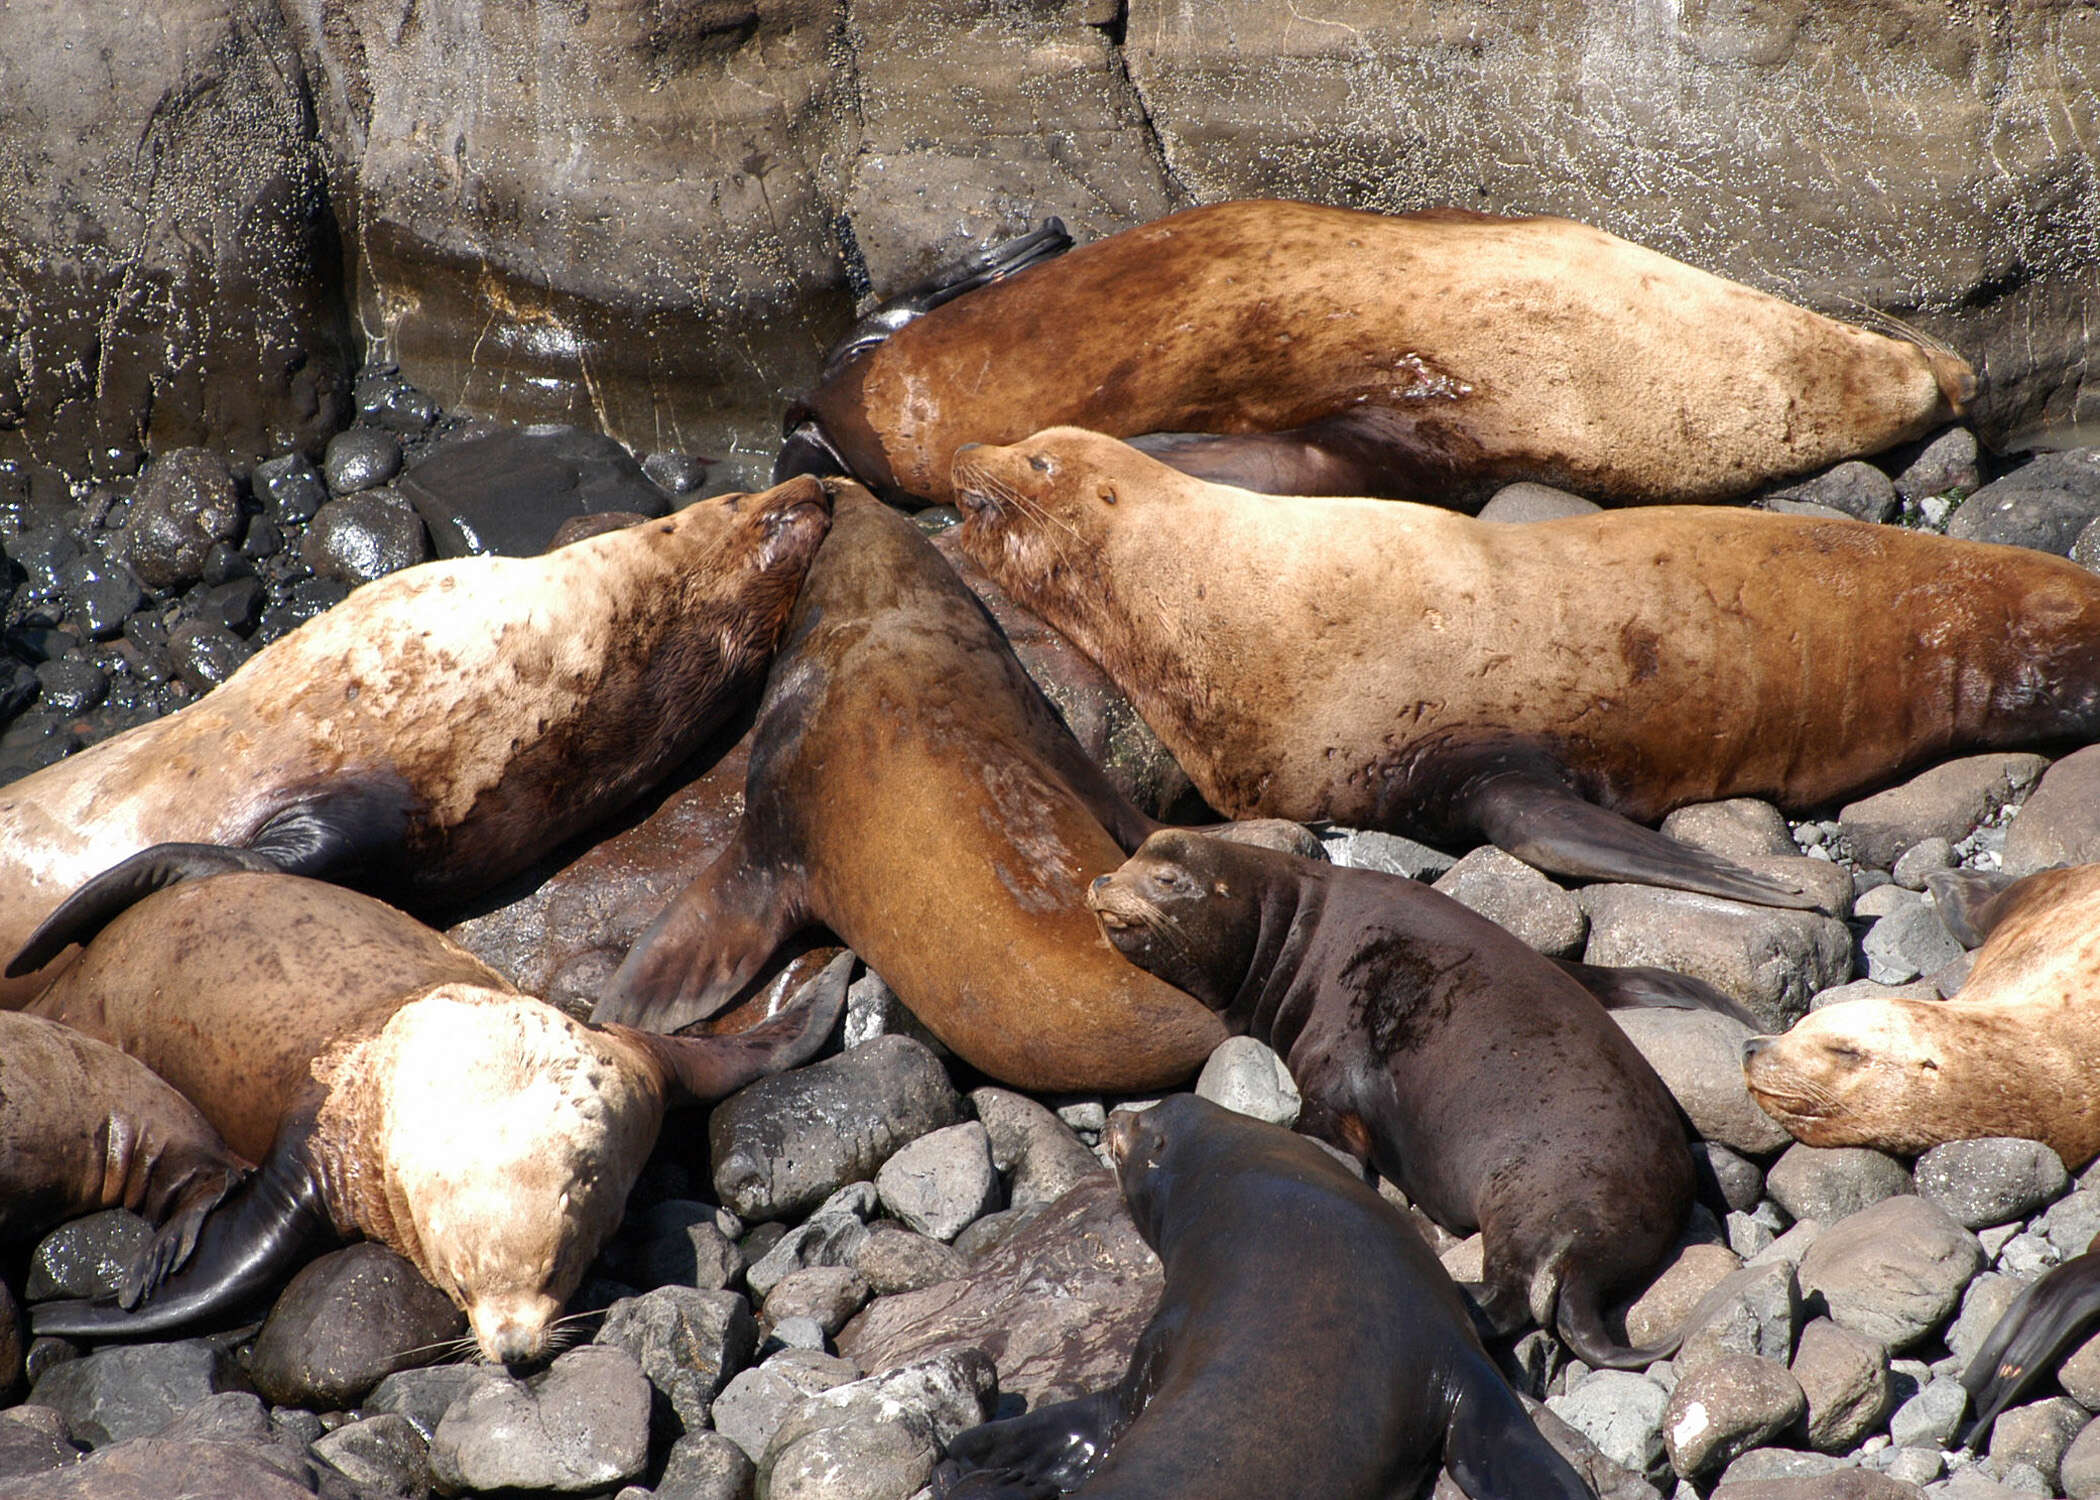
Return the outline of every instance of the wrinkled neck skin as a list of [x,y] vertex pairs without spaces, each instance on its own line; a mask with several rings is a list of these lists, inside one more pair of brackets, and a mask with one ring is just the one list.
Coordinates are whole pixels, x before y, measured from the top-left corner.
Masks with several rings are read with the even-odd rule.
[[1316,987],[1299,983],[1303,962],[1324,913],[1328,892],[1324,872],[1314,869],[1289,882],[1265,882],[1257,899],[1258,926],[1239,988],[1222,1006],[1209,996],[1197,996],[1218,1011],[1230,1030],[1262,1041],[1287,1060],[1309,1017]]

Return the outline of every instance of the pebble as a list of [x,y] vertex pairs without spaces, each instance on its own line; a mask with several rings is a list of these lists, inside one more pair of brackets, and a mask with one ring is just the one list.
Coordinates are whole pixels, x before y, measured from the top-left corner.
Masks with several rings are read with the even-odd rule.
[[410,1422],[398,1415],[382,1414],[345,1424],[313,1441],[312,1452],[361,1488],[383,1495],[407,1497],[428,1494],[431,1478],[427,1440]]
[[227,680],[253,656],[254,648],[221,625],[200,621],[190,621],[178,625],[168,634],[168,657],[175,675],[194,693],[202,695]]
[[1798,847],[1786,819],[1772,803],[1752,798],[1734,798],[1710,803],[1692,804],[1675,810],[1662,821],[1661,831],[1681,842],[1730,859],[1740,860],[1770,855],[1793,855]]
[[1986,1138],[1951,1142],[1932,1148],[1918,1158],[1914,1168],[1917,1191],[1949,1212],[1964,1228],[1981,1229],[2025,1219],[2061,1197],[2069,1186],[2069,1175],[2057,1153],[2040,1142],[2011,1138]]
[[35,668],[39,700],[48,711],[63,715],[81,715],[102,702],[109,692],[110,682],[108,674],[92,663],[76,655],[68,655],[57,660],[43,663]]
[[1932,836],[1914,845],[1896,860],[1891,872],[1895,884],[1913,890],[1923,890],[1928,875],[1955,867],[1958,860],[1953,844],[1944,837]]
[[1766,1174],[1766,1191],[1793,1219],[1834,1223],[1886,1198],[1913,1191],[1911,1174],[1898,1160],[1878,1151],[1858,1147],[1817,1148],[1798,1143],[1789,1146]]
[[1679,1380],[1664,1412],[1661,1429],[1671,1465],[1679,1476],[1690,1479],[1718,1470],[1740,1455],[1759,1446],[1799,1421],[1807,1411],[1806,1399],[1800,1384],[1783,1363],[1750,1355],[1731,1355],[1712,1360]]
[[866,1280],[874,1294],[884,1296],[915,1291],[964,1276],[970,1262],[949,1245],[889,1222],[873,1225],[853,1255],[851,1265]]
[[431,1472],[440,1485],[473,1490],[520,1489],[572,1493],[596,1491],[642,1474],[647,1462],[651,1388],[636,1361],[624,1350],[589,1344],[560,1355],[545,1372],[525,1382],[499,1375],[468,1389],[443,1416],[430,1445]]
[[1691,1143],[1695,1174],[1703,1196],[1719,1199],[1730,1210],[1747,1212],[1753,1208],[1763,1194],[1765,1173],[1755,1163],[1719,1142],[1700,1140]]
[[399,440],[394,434],[369,427],[352,427],[334,436],[326,446],[320,470],[330,492],[339,497],[371,489],[388,482],[400,472],[403,456]]
[[624,1351],[639,1367],[664,1407],[670,1409],[685,1432],[706,1426],[710,1404],[728,1381],[749,1362],[758,1345],[758,1326],[744,1297],[734,1292],[667,1286],[615,1302],[608,1310],[593,1342]]
[[1798,1277],[1804,1297],[1819,1293],[1833,1320],[1894,1350],[1907,1349],[1944,1325],[1958,1307],[1963,1288],[1982,1267],[1982,1250],[1975,1238],[1940,1207],[1912,1194],[1885,1199],[1825,1229],[1802,1259]]
[[1890,1438],[1896,1446],[1925,1446],[1944,1448],[1951,1439],[1967,1410],[1967,1393],[1955,1377],[1941,1376],[1934,1379],[1896,1409],[1890,1420]]
[[147,595],[135,574],[119,560],[91,553],[76,558],[60,570],[58,580],[66,606],[67,621],[93,640],[110,640],[122,632],[126,618],[145,604]]
[[1936,908],[1928,902],[1909,903],[1875,922],[1862,941],[1862,950],[1867,963],[1867,978],[1877,983],[1896,986],[1938,971],[1960,959],[1966,951],[1940,921]]
[[445,1365],[401,1371],[384,1379],[365,1400],[363,1409],[369,1414],[382,1413],[398,1414],[410,1423],[427,1442],[433,1436],[445,1412],[472,1386],[503,1378],[500,1372],[484,1365]]
[[1761,1265],[1749,1264],[1729,1276],[1701,1305],[1703,1310],[1688,1324],[1674,1362],[1680,1371],[1689,1371],[1729,1355],[1753,1355],[1785,1363],[1793,1354],[1796,1333],[1803,1319],[1802,1298],[1794,1266],[1782,1260]]
[[2066,1260],[2084,1253],[2100,1230],[2100,1190],[2081,1188],[2055,1202],[2031,1227],[2040,1231],[2055,1251],[2059,1260]]
[[2059,1470],[2059,1481],[2066,1496],[2071,1500],[2089,1500],[2100,1495],[2100,1421],[2089,1421],[2063,1454]]
[[653,1492],[654,1500],[751,1500],[756,1480],[756,1466],[743,1449],[718,1431],[702,1430],[681,1436],[672,1446]]
[[1249,1036],[1229,1037],[1214,1050],[1201,1071],[1194,1093],[1223,1107],[1254,1118],[1287,1127],[1298,1121],[1303,1099],[1283,1060],[1267,1045]]
[[1584,497],[1562,489],[1531,481],[1520,481],[1500,487],[1478,513],[1477,519],[1508,524],[1522,524],[1598,513],[1603,508]]
[[278,526],[299,525],[309,521],[328,498],[327,485],[318,472],[303,454],[292,452],[259,463],[252,472],[251,485],[266,502],[266,513]]
[[836,1335],[873,1294],[869,1283],[852,1267],[805,1267],[782,1278],[767,1295],[761,1314],[763,1324],[776,1329],[790,1319],[805,1318],[818,1325],[822,1339]]
[[1752,906],[1693,893],[1637,885],[1601,884],[1586,887],[1580,895],[1592,924],[1584,961],[1603,966],[1653,965],[1703,979],[1745,1007],[1768,1033],[1782,1031],[1807,1012],[1810,995],[1852,976],[1852,935],[1843,922],[1819,913]]
[[1505,928],[1535,950],[1550,957],[1575,958],[1581,955],[1588,932],[1588,919],[1575,897],[1528,865],[1490,844],[1470,852],[1435,880],[1434,889]]
[[302,1268],[276,1300],[250,1354],[249,1375],[256,1389],[274,1404],[323,1410],[352,1408],[387,1376],[412,1364],[433,1362],[468,1330],[465,1316],[403,1257],[381,1245],[363,1242],[323,1256]]
[[1653,1344],[1676,1332],[1701,1299],[1741,1267],[1739,1258],[1726,1247],[1693,1243],[1684,1247],[1627,1309],[1624,1319],[1629,1343],[1637,1347]]
[[981,1123],[971,1120],[931,1132],[902,1147],[884,1163],[874,1178],[884,1207],[908,1227],[939,1240],[950,1241],[978,1217],[1000,1208],[998,1172],[993,1164],[989,1137]]
[[711,460],[683,452],[659,450],[648,455],[641,464],[644,474],[668,494],[681,497],[696,490],[704,483]]

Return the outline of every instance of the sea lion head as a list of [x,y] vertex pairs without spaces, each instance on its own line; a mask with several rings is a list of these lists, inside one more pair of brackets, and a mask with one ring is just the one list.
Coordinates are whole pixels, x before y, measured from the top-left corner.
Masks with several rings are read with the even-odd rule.
[[627,1195],[657,1135],[663,1108],[662,1089],[613,1041],[533,999],[454,983],[401,1008],[362,1054],[354,1081],[339,1070],[330,1106],[349,1088],[376,1153],[387,1210],[419,1270],[465,1311],[482,1352],[493,1361],[520,1363],[548,1353],[554,1323],[600,1247],[619,1222]]
[[1903,1150],[1896,1142],[1925,1134],[1924,1147],[1950,1137],[1932,1133],[1929,1127],[1949,1111],[1944,1096],[1959,1059],[1950,1055],[1948,1027],[1938,1024],[1946,1015],[1938,1002],[1870,999],[1836,1003],[1808,1015],[1783,1035],[1750,1037],[1744,1044],[1744,1079],[1755,1101],[1797,1139],[1811,1146],[1871,1145],[1887,1150]]
[[1165,829],[1151,835],[1119,869],[1092,882],[1085,898],[1107,940],[1132,962],[1221,1012],[1230,1008],[1249,976],[1261,927],[1263,885],[1258,867],[1263,851],[1182,829]]
[[964,521],[956,536],[965,551],[996,577],[1015,576],[1052,589],[1073,576],[1087,577],[1089,560],[1111,527],[1156,492],[1161,482],[1177,483],[1183,476],[1118,439],[1075,427],[1050,428],[1011,445],[967,444],[956,450],[949,477]]

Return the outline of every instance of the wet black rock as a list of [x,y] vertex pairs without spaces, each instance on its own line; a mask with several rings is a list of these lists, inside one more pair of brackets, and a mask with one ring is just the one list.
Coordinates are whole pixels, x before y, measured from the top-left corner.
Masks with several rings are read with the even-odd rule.
[[120,561],[88,551],[68,563],[60,570],[59,577],[68,622],[94,640],[110,640],[122,631],[126,618],[145,603],[145,593],[137,577]]
[[264,610],[256,631],[255,640],[258,645],[267,644],[346,599],[351,587],[338,579],[310,577],[294,583],[279,602],[271,604]]
[[113,1295],[133,1257],[151,1240],[153,1231],[143,1218],[125,1209],[111,1209],[72,1220],[43,1237],[32,1256],[25,1293],[31,1303],[56,1298],[87,1298]]
[[407,1366],[434,1361],[466,1331],[466,1320],[446,1295],[429,1284],[406,1259],[382,1246],[365,1242],[327,1255],[305,1267],[279,1296],[255,1344],[249,1371],[257,1389],[275,1404],[306,1406],[321,1410],[351,1408],[387,1376]]
[[23,1379],[25,1330],[12,1291],[4,1280],[0,1280],[0,1405],[16,1399]]
[[642,462],[643,472],[666,493],[675,496],[688,494],[696,490],[704,483],[711,460],[684,452],[660,451],[649,454]]
[[334,436],[327,445],[322,462],[322,474],[332,495],[342,496],[365,491],[386,483],[400,472],[402,461],[401,443],[393,433],[367,427],[353,427]]
[[201,694],[222,683],[253,655],[254,648],[221,625],[207,621],[188,621],[177,625],[170,633],[168,651],[170,662],[179,679],[193,692]]
[[237,635],[250,634],[256,626],[267,597],[264,582],[251,574],[215,584],[201,584],[192,589],[181,602],[182,619],[218,626]]
[[22,576],[17,593],[17,602],[56,598],[63,594],[63,569],[82,558],[84,550],[78,539],[54,522],[9,539],[6,545],[7,556],[21,571]]
[[268,517],[278,524],[295,524],[307,522],[328,499],[327,485],[303,454],[293,452],[266,461],[255,466],[251,481],[259,497],[266,500]]
[[59,1410],[75,1440],[96,1448],[161,1431],[178,1415],[225,1388],[224,1357],[212,1344],[201,1339],[176,1342],[112,1346],[54,1367],[35,1382],[30,1401]]
[[651,518],[667,513],[665,496],[621,445],[607,436],[567,427],[536,427],[520,430],[504,430],[444,446],[402,478],[399,487],[427,523],[439,557],[483,553],[528,557],[546,550],[563,522],[578,516],[627,511]]
[[41,665],[34,671],[40,687],[39,699],[50,712],[71,716],[83,714],[101,702],[108,693],[110,684],[108,674],[93,663],[77,655],[69,655]]
[[439,413],[436,403],[401,376],[397,367],[390,365],[368,366],[357,378],[353,391],[353,402],[360,419],[409,437],[420,435],[436,421]]
[[7,645],[13,652],[32,665],[58,659],[77,649],[81,643],[80,637],[71,631],[31,623],[19,625],[7,635]]
[[239,542],[243,516],[227,464],[217,453],[201,448],[184,448],[162,455],[148,469],[137,487],[125,541],[127,560],[140,581],[153,588],[180,587],[197,580],[213,542]]
[[301,555],[318,575],[355,585],[430,559],[431,551],[423,522],[392,487],[329,502],[316,514],[301,545]]
[[2042,454],[2024,466],[1978,490],[1957,508],[1946,526],[1948,536],[2010,544],[2066,555],[2082,530],[2100,515],[2100,449],[2078,449]]

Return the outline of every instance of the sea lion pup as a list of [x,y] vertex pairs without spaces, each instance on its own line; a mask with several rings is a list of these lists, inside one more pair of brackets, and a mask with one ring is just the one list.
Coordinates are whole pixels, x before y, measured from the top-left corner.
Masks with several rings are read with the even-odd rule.
[[2100,1101],[2092,1082],[2100,1063],[2100,864],[2038,872],[1993,895],[1964,880],[1934,880],[1935,892],[1955,917],[1952,927],[1984,939],[1958,995],[1945,1001],[1849,1000],[1814,1011],[1781,1035],[1752,1037],[1745,1042],[1744,1078],[1757,1103],[1796,1138],[1812,1146],[1868,1146],[1907,1157],[1952,1140],[2009,1135],[2043,1141],[2075,1172],[2100,1154]]
[[64,897],[77,904],[57,925],[92,932],[84,913],[121,911],[138,893],[189,873],[244,867],[344,876],[423,908],[473,894],[621,806],[701,744],[759,679],[830,513],[823,486],[805,478],[756,495],[729,495],[530,559],[475,557],[422,565],[386,576],[269,646],[200,702],[99,744],[0,790],[0,951],[16,954],[0,1004],[21,1006],[49,977],[30,973],[60,953],[53,934],[30,934]]
[[1582,986],[1500,927],[1435,891],[1401,877],[1321,864],[1173,829],[1154,834],[1125,865],[1095,882],[1088,897],[1106,937],[1132,962],[1203,1001],[1233,1030],[1265,1041],[1285,1059],[1306,1103],[1299,1127],[1371,1163],[1434,1220],[1460,1235],[1479,1228],[1486,1243],[1482,1312],[1500,1334],[1532,1321],[1553,1328],[1588,1365],[1639,1368],[1671,1350],[1625,1348],[1604,1330],[1602,1301],[1651,1277],[1677,1241],[1695,1193],[1691,1157],[1672,1097],[1639,1052]]
[[949,502],[951,455],[965,441],[1010,443],[1047,426],[1076,425],[1131,438],[1197,476],[1275,493],[1382,495],[1474,508],[1512,479],[1542,480],[1608,503],[1716,501],[1916,437],[1957,416],[1976,382],[1960,358],[1830,320],[1586,226],[1555,218],[1512,219],[1452,209],[1392,216],[1291,202],[1251,200],[1190,209],[1071,251],[930,310],[877,343],[861,328],[833,353],[817,386],[790,409],[779,477],[798,472],[849,473],[876,488]]
[[[232,1152],[192,1103],[140,1062],[102,1041],[38,1016],[0,1011],[0,1243],[34,1237],[67,1219],[105,1208],[127,1207],[164,1229],[167,1257],[176,1263],[188,1255],[205,1216],[247,1172],[247,1165]],[[134,1301],[139,1289],[133,1284],[125,1290]]]
[[597,1006],[593,1017],[666,1031],[715,1012],[798,929],[821,922],[863,958],[942,1041],[975,1066],[1007,1083],[1035,1089],[1145,1089],[1188,1078],[1226,1034],[1205,1006],[1125,963],[1103,943],[1085,905],[1086,882],[1114,867],[1153,827],[1081,752],[981,606],[913,524],[849,482],[838,481],[832,533],[811,566],[766,686],[751,747],[742,824],[726,850],[642,935]]
[[1383,1500],[1425,1493],[1441,1467],[1475,1500],[1589,1499],[1593,1493],[1539,1433],[1476,1337],[1452,1280],[1397,1211],[1310,1142],[1189,1095],[1176,1095],[1143,1112],[1117,1111],[1104,1135],[1137,1229],[1165,1263],[1163,1295],[1121,1382],[1108,1390],[965,1431],[951,1444],[934,1486],[942,1500],[1021,1500],[1073,1491],[1092,1500],[1270,1500],[1283,1496]]
[[1791,808],[1824,805],[1947,753],[2100,737],[2100,578],[2063,558],[1857,522],[1704,507],[1656,507],[1508,527],[1388,500],[1268,498],[1190,478],[1107,436],[1060,428],[1007,448],[968,446],[955,457],[961,546],[1009,592],[1090,654],[1133,701],[1212,806],[1231,817],[1325,818],[1445,841],[1484,838],[1543,869],[1580,878],[1640,881],[1777,905],[1811,906],[1808,896],[1638,826],[1686,803],[1755,795]]
[[[96,1336],[153,1334],[216,1315],[275,1284],[329,1236],[364,1236],[390,1245],[463,1308],[487,1358],[514,1363],[544,1353],[552,1321],[619,1218],[668,1105],[719,1098],[757,1077],[806,1061],[828,1036],[842,1008],[847,968],[838,964],[777,1019],[734,1037],[674,1038],[583,1025],[515,989],[448,939],[377,901],[340,887],[278,874],[236,873],[182,883],[149,896],[111,922],[37,1001],[34,1012],[75,1025],[137,1056],[194,1101],[234,1148],[262,1165],[205,1223],[194,1256],[135,1312],[84,1302],[44,1304],[31,1313],[36,1331]],[[137,1280],[150,1288],[171,1260],[164,1233]]]

